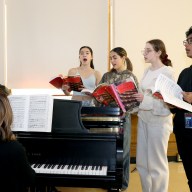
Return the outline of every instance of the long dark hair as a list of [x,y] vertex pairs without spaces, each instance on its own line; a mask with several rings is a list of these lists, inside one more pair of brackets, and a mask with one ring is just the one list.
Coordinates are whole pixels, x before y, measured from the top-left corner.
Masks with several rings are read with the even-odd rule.
[[[84,47],[85,48],[89,49],[89,52],[90,50],[92,57],[93,55],[93,50],[88,46],[82,46],[79,50],[79,55],[81,51]],[[91,68],[94,69],[93,59],[92,58],[90,65]],[[81,67],[81,62],[80,65]]]
[[[127,53],[125,49],[121,47],[115,47],[117,48],[113,48],[110,52],[114,52],[121,57],[124,57],[125,55],[126,66],[127,64],[127,69],[131,71],[132,73],[133,69],[133,66],[130,60],[127,56]],[[114,70],[113,68],[112,70]]]
[[167,66],[172,66],[172,63],[170,59],[168,59],[168,54],[167,56],[165,45],[163,41],[159,39],[153,39],[147,42],[147,43],[151,44],[153,47],[153,48],[156,52],[161,51],[161,53],[160,58],[163,64]]

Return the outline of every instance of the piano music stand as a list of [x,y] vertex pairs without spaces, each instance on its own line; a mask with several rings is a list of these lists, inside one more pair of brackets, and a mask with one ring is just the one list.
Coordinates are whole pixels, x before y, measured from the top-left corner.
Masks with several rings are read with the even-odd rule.
[[81,119],[81,112],[82,102],[80,101],[70,100],[58,99],[54,99],[53,113],[52,124],[52,132],[55,133],[87,133],[88,131],[84,126]]

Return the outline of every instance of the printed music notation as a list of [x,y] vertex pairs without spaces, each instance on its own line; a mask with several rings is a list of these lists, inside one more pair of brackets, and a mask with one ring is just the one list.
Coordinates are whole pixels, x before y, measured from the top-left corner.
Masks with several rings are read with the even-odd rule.
[[175,82],[166,76],[162,74],[160,74],[157,79],[155,83],[155,88],[154,92],[159,92],[162,96],[164,101],[179,108],[185,109],[186,110],[192,112],[192,105],[188,103],[183,100],[183,96],[182,93],[183,91],[179,85]]
[[12,108],[13,114],[13,119],[12,130],[15,131],[24,131],[43,132],[51,132],[52,120],[53,104],[53,100],[52,96],[48,95],[11,95],[8,97]]

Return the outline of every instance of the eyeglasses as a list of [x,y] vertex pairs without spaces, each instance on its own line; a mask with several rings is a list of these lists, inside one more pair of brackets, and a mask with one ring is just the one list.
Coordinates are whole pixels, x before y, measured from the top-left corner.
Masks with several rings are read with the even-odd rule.
[[141,51],[141,53],[146,55],[147,54],[148,54],[154,50],[149,49],[145,49]]
[[184,46],[189,45],[191,45],[192,43],[192,38],[191,38],[184,40],[183,43]]

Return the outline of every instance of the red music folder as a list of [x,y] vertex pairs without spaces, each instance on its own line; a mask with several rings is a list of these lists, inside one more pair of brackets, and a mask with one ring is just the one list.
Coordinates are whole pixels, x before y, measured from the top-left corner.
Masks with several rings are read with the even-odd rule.
[[80,75],[76,75],[72,76],[68,76],[64,77],[63,78],[59,76],[53,78],[48,82],[51,84],[55,87],[59,89],[61,89],[64,84],[69,86],[71,88],[67,91],[76,91],[81,92],[82,88],[84,87],[83,84],[82,80]]

